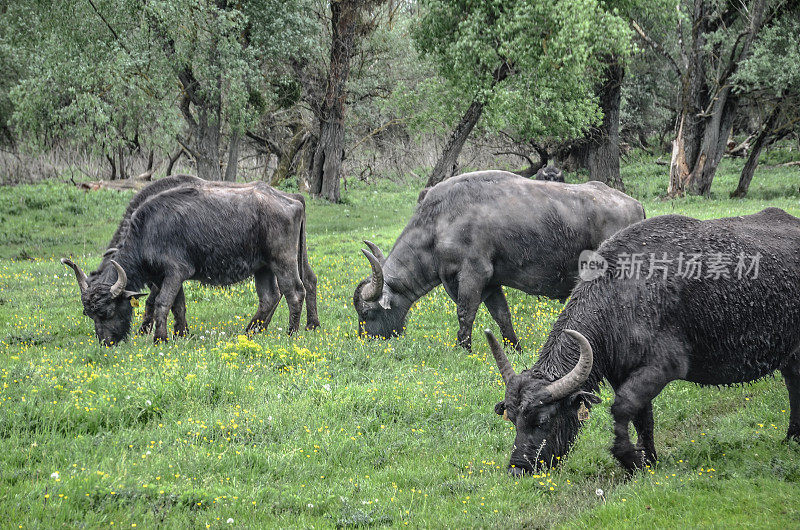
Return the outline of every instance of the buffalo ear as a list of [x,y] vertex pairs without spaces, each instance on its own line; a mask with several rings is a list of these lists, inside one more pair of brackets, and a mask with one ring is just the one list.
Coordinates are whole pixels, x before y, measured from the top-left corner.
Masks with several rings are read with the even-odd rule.
[[570,397],[571,404],[574,406],[578,406],[582,403],[587,409],[591,409],[591,405],[600,403],[602,400],[596,395],[592,393],[583,391],[578,391]]
[[125,298],[129,299],[133,298],[137,299],[141,297],[145,296],[149,293],[128,291],[127,290],[122,293]]
[[494,409],[496,414],[502,416],[505,414],[506,407],[504,401],[500,401],[495,405]]

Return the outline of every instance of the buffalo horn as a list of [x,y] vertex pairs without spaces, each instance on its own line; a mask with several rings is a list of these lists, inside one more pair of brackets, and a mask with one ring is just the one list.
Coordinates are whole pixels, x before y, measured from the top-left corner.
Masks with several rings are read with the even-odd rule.
[[368,246],[371,253],[377,258],[382,266],[386,259],[380,248],[375,244],[367,240],[363,240],[364,244]]
[[551,383],[546,389],[550,394],[553,401],[561,399],[569,395],[580,388],[583,383],[588,379],[593,365],[593,354],[591,346],[585,336],[578,332],[570,329],[565,329],[564,332],[574,338],[580,344],[580,357],[575,367],[567,374],[563,377]]
[[490,330],[486,329],[485,332],[489,345],[494,357],[500,373],[506,385],[516,374],[502,347],[500,345]]
[[121,294],[124,290],[127,284],[127,276],[123,268],[114,260],[110,260],[111,263],[115,268],[117,270],[118,276],[116,283],[111,286],[110,291],[111,295],[115,298]]
[[85,273],[81,270],[79,266],[67,258],[62,258],[60,261],[65,265],[73,269],[82,294],[86,290],[88,286],[87,281],[87,277]]
[[362,293],[363,299],[370,302],[378,300],[381,297],[384,285],[384,280],[383,273],[380,261],[369,251],[362,249],[362,252],[371,264],[372,269],[371,282],[365,286]]

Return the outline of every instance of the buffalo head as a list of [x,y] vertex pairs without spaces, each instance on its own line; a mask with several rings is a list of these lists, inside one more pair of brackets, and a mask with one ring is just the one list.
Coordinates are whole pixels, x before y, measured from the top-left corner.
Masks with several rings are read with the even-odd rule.
[[490,331],[486,330],[486,336],[502,377],[506,385],[505,399],[495,406],[495,412],[514,424],[517,431],[508,471],[515,476],[556,465],[561,458],[567,454],[580,429],[579,410],[582,404],[588,408],[601,400],[594,394],[581,390],[591,371],[593,360],[592,349],[587,339],[580,333],[572,330],[564,331],[580,345],[580,357],[576,365],[568,374],[554,381],[536,375],[533,369],[516,374],[504,351]]
[[409,304],[403,303],[402,299],[391,292],[391,288],[384,283],[383,265],[386,260],[381,250],[373,243],[365,241],[370,250],[362,249],[362,252],[370,263],[372,270],[371,276],[361,281],[354,292],[353,301],[359,320],[359,334],[377,338],[388,338],[402,334],[405,326],[405,318]]
[[[84,308],[83,313],[94,320],[95,331],[99,341],[106,346],[117,344],[125,338],[129,332],[132,315],[132,299],[137,299],[145,294],[126,290],[127,276],[122,267],[114,260],[109,260],[116,273],[93,274],[89,277],[74,263],[70,259],[63,258],[61,262],[74,270],[81,293],[81,298]],[[114,283],[104,279],[112,274],[116,276]]]

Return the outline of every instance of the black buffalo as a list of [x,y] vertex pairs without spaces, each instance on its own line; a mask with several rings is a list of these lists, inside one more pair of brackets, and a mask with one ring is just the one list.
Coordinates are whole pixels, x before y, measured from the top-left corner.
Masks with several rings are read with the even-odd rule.
[[[121,245],[128,227],[131,216],[141,204],[151,197],[166,190],[183,185],[201,186],[214,185],[214,181],[207,181],[191,175],[173,175],[152,182],[135,194],[128,205],[121,221],[103,255],[101,263],[96,270],[90,273],[87,281],[91,282],[93,277],[102,273],[105,268],[112,266],[111,261]],[[185,298],[182,286],[176,295],[172,308],[174,319],[174,335],[185,336],[188,329],[186,319]],[[146,299],[143,322],[139,330],[140,334],[147,334],[152,330],[154,305],[158,292],[158,286],[154,284],[147,284],[150,292]]]
[[503,171],[482,171],[454,177],[420,193],[417,210],[397,240],[390,254],[385,257],[376,245],[365,241],[371,250],[362,250],[372,266],[372,275],[357,286],[353,301],[358,315],[360,333],[385,338],[403,333],[407,311],[420,298],[441,283],[450,297],[456,302],[459,324],[458,343],[469,350],[473,324],[479,305],[484,303],[501,330],[504,338],[518,348],[518,340],[512,326],[510,312],[501,285],[509,286],[530,293],[564,300],[577,281],[579,255],[586,249],[596,249],[602,241],[617,231],[644,218],[644,210],[638,201],[597,181],[576,185],[534,181]]
[[286,297],[290,309],[289,332],[297,331],[304,298],[307,306],[307,330],[319,326],[316,308],[316,278],[307,260],[305,229],[305,206],[301,196],[281,192],[262,183],[238,184],[205,183],[199,179],[180,177],[183,182],[164,183],[160,191],[150,194],[130,207],[111,243],[117,245],[107,251],[99,268],[88,276],[70,260],[62,259],[63,263],[74,269],[80,289],[84,312],[93,319],[98,340],[107,345],[120,342],[128,333],[132,316],[131,299],[144,295],[138,291],[146,285],[154,286],[151,317],[155,324],[155,341],[167,340],[166,321],[170,307],[185,311],[182,298],[177,300],[184,280],[193,279],[212,285],[230,285],[254,275],[260,305],[247,330],[256,331],[267,326],[282,295]]
[[[487,329],[487,337],[506,387],[505,398],[494,409],[515,424],[516,435],[509,468],[515,475],[550,465],[567,453],[579,430],[578,409],[600,401],[594,394],[603,380],[608,381],[616,395],[611,410],[614,420],[613,456],[629,471],[656,460],[652,401],[671,380],[686,380],[702,385],[727,385],[754,381],[780,369],[789,391],[790,413],[787,437],[800,440],[800,220],[775,207],[753,215],[704,221],[676,215],[658,216],[623,230],[604,243],[597,252],[609,267],[600,277],[580,282],[553,328],[533,367],[516,375],[501,347]],[[638,434],[638,447],[630,443],[628,422],[632,422]]]

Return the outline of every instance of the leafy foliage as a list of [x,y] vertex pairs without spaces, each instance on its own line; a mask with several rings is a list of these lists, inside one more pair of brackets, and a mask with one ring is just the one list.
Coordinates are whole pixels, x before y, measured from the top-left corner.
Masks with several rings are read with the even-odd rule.
[[[187,0],[118,1],[98,0],[92,2],[68,0],[51,4],[32,0],[15,3],[6,15],[5,23],[16,35],[13,43],[17,54],[21,54],[29,65],[25,76],[10,94],[15,104],[15,125],[43,145],[59,138],[104,154],[115,147],[143,142],[167,145],[184,126],[179,105],[188,90],[196,92],[200,101],[217,102],[218,115],[212,118],[239,130],[251,125],[274,95],[275,87],[268,82],[269,72],[299,49],[310,26],[302,10],[302,0],[262,0],[237,3]],[[191,74],[189,83],[178,83],[181,74]]]
[[[512,128],[521,136],[532,137],[548,135],[563,138],[580,134],[585,127],[597,123],[601,117],[593,94],[594,84],[602,68],[600,57],[610,54],[626,55],[629,50],[629,34],[624,18],[604,9],[602,4],[594,0],[561,1],[549,3],[526,0],[498,0],[490,2],[427,0],[422,2],[423,14],[414,34],[418,49],[436,65],[437,70],[449,83],[453,94],[460,94],[462,102],[470,98],[486,103],[487,118],[495,129]],[[507,69],[507,78],[502,74]]]

